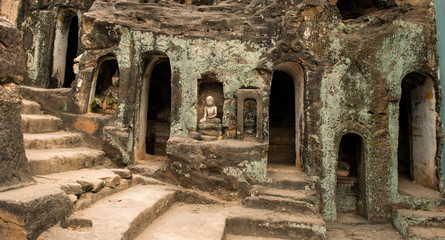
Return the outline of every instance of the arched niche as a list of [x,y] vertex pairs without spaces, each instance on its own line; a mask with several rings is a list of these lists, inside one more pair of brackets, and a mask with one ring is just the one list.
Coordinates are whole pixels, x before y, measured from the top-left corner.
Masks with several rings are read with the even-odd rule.
[[147,159],[151,155],[164,156],[166,153],[166,144],[170,135],[171,111],[171,68],[169,58],[165,53],[159,52],[152,52],[146,54],[143,59],[142,86],[140,97],[139,111],[137,120],[135,138],[135,161]]
[[198,79],[198,99],[197,104],[198,102],[197,111],[198,114],[197,119],[198,124],[200,120],[204,115],[204,109],[207,96],[212,96],[215,104],[217,108],[217,118],[222,119],[223,115],[224,98],[223,89],[223,85],[221,81],[217,78],[216,74],[212,73],[206,73],[202,74],[200,79]]
[[342,136],[338,146],[337,165],[336,203],[337,212],[342,213],[352,213],[366,216],[366,201],[365,168],[364,149],[364,145],[362,137],[355,133],[348,133]]
[[[263,140],[263,107],[262,92],[260,89],[252,88],[247,88],[238,90],[237,113],[237,138],[240,140],[254,140],[262,142]],[[255,129],[245,129],[245,127],[249,128],[255,125]]]
[[403,78],[401,86],[401,98],[399,104],[399,127],[398,150],[398,165],[399,179],[402,180],[406,179],[417,183],[425,187],[437,190],[439,181],[437,175],[436,153],[437,149],[436,128],[436,96],[434,87],[434,83],[430,77],[424,74],[418,73],[410,73]]
[[90,92],[90,98],[89,103],[88,112],[104,114],[111,115],[115,113],[117,106],[118,97],[119,89],[119,69],[118,62],[115,56],[110,55],[99,58],[98,62],[94,71],[94,75]]
[[294,165],[301,169],[304,165],[301,157],[301,137],[303,133],[303,109],[304,105],[303,101],[304,93],[304,73],[302,68],[298,63],[292,62],[284,62],[275,67],[271,85],[269,112],[269,163],[289,164]]
[[53,62],[51,78],[52,78],[49,86],[50,88],[61,87],[69,88],[74,80],[75,79],[74,68],[74,60],[77,56],[78,51],[79,33],[79,20],[77,14],[73,10],[67,9],[61,9],[58,14],[55,32],[53,52]]

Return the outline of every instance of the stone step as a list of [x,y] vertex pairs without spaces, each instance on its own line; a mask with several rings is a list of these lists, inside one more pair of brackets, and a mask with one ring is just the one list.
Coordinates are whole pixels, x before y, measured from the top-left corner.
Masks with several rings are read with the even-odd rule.
[[24,134],[24,143],[25,149],[50,149],[65,148],[69,148],[80,147],[85,146],[84,137],[79,133],[70,132],[62,131],[57,132],[46,133],[34,134]]
[[225,233],[234,235],[253,236],[267,238],[300,239],[326,239],[326,224],[320,215],[311,215],[296,213],[292,213],[292,214],[261,209],[238,208],[234,208],[230,217],[227,218],[226,222]]
[[267,176],[271,179],[271,183],[265,185],[270,187],[283,189],[294,190],[315,190],[315,182],[310,179],[305,173],[298,169],[294,166],[281,165],[277,164],[269,164],[267,170]]
[[167,239],[184,240],[196,240],[200,239],[205,240],[219,240],[223,239],[226,215],[221,212],[220,206],[216,205],[202,205],[177,203],[162,216],[155,221],[142,233],[135,239],[140,240],[163,240]]
[[409,230],[408,239],[417,240],[445,240],[445,228],[441,227],[420,227],[416,226],[414,227],[409,227]]
[[313,190],[290,190],[260,186],[256,185],[258,186],[253,186],[249,192],[250,195],[255,195],[260,196],[258,195],[274,196],[292,199],[297,200],[303,200],[309,202],[313,204],[317,204],[318,198],[318,194]]
[[318,213],[316,205],[308,201],[304,200],[291,199],[286,196],[272,196],[263,195],[259,196],[255,196],[247,197],[243,200],[243,205],[247,207],[261,209],[268,209],[283,212],[295,213],[314,214]]
[[34,178],[38,184],[58,184],[63,191],[69,196],[74,205],[73,207],[73,211],[82,210],[89,207],[99,200],[138,184],[150,184],[149,179],[138,175],[134,175],[127,169],[102,169],[83,169],[72,171],[35,176]]
[[423,232],[422,228],[440,228],[445,229],[445,212],[435,211],[420,211],[405,209],[397,209],[393,217],[393,225],[405,238],[410,239],[430,239],[428,238],[416,238],[413,232],[413,230],[419,234]]
[[71,202],[69,197],[61,190],[60,186],[53,184],[41,184],[37,185],[33,185],[0,193],[0,211],[1,215],[0,228],[0,239],[36,239],[42,232],[68,216],[71,211]]
[[22,101],[21,108],[21,114],[42,114],[41,108],[40,104],[39,104],[36,102],[23,99]]
[[60,221],[66,219],[70,213],[78,211],[90,207],[96,202],[111,195],[135,186],[141,184],[166,185],[156,180],[138,175],[134,175],[127,169],[103,169],[84,169],[73,171],[38,176],[34,176],[36,184],[18,189],[0,193],[0,214],[2,221],[0,221],[0,239],[36,239],[40,234],[56,224]]
[[62,121],[60,118],[53,116],[49,115],[23,114],[21,116],[21,125],[23,133],[43,133],[59,131],[61,129],[62,125]]
[[133,239],[137,236],[151,223],[171,207],[175,200],[175,192],[164,186],[158,185],[137,185],[121,192],[114,194],[95,203],[91,207],[73,214],[70,218],[44,232],[38,239],[45,240],[64,239],[68,240],[71,239],[75,240],[86,239],[90,240],[97,239],[117,240],[124,239]]
[[96,166],[103,164],[105,160],[105,155],[103,151],[87,148],[63,148],[59,149],[35,150],[27,150],[26,155],[28,159],[29,167],[33,175],[41,175],[53,173],[69,171]]
[[282,240],[285,238],[270,238],[266,237],[248,236],[236,235],[230,234],[226,234],[223,240]]
[[412,208],[429,209],[434,208],[441,206],[445,206],[445,198],[443,197],[441,192],[425,187],[419,184],[414,183],[409,177],[399,176],[398,181],[399,184],[397,189],[401,197],[403,202],[414,203],[416,204],[410,204]]
[[410,226],[436,227],[440,227],[445,228],[445,212],[435,211],[424,211],[416,210],[402,209],[398,209],[396,214],[399,219],[400,220],[405,222]]
[[298,201],[302,201],[311,204],[318,210],[319,201],[317,192],[312,190],[289,190],[276,188],[272,188],[260,186],[253,186],[249,192],[250,196],[269,196]]

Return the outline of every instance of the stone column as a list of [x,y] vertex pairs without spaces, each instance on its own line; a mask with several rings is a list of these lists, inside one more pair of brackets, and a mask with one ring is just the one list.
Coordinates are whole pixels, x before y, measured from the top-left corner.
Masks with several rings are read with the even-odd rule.
[[23,134],[21,128],[21,118],[20,114],[21,104],[20,90],[18,86],[23,80],[24,62],[21,34],[13,25],[4,19],[0,17],[0,192],[9,189],[26,185],[34,181],[29,170],[28,163],[25,153],[23,139]]

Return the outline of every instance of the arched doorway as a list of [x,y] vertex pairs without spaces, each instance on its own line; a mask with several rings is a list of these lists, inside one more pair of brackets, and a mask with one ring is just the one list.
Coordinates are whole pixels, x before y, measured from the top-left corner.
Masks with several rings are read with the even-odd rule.
[[159,53],[147,57],[143,75],[143,85],[141,95],[141,100],[138,121],[138,127],[135,148],[136,148],[135,155],[136,160],[143,160],[147,158],[147,154],[150,155],[164,156],[166,153],[166,145],[170,135],[171,113],[171,68],[169,59],[165,54]]
[[336,194],[336,202],[337,212],[342,213],[350,213],[364,215],[365,209],[365,181],[363,153],[363,144],[362,139],[358,134],[350,133],[342,136],[338,149],[337,183]]
[[296,152],[295,145],[295,101],[294,84],[292,78],[287,73],[280,71],[274,71],[271,89],[269,115],[269,163],[280,164],[295,165]]
[[71,87],[71,83],[74,81],[75,77],[74,70],[73,65],[74,67],[74,60],[77,56],[78,44],[78,33],[79,29],[78,24],[78,18],[75,14],[72,18],[69,25],[68,38],[68,42],[66,54],[66,60],[65,73],[63,85],[64,88],[69,88]]
[[303,126],[303,89],[304,83],[303,70],[298,64],[291,62],[287,62],[278,65],[274,72],[271,85],[269,112],[269,142],[268,163],[276,164],[293,165],[302,168],[302,162],[300,154],[301,149],[301,137]]
[[407,180],[415,182],[425,187],[438,190],[438,179],[436,169],[436,150],[437,146],[436,139],[436,112],[435,108],[436,104],[434,85],[433,81],[428,76],[418,73],[411,73],[403,77],[401,98],[399,104],[399,128],[398,151],[398,165],[399,181]]
[[78,36],[79,32],[78,19],[76,13],[70,10],[61,10],[59,14],[56,26],[53,56],[52,78],[49,86],[50,88],[61,87],[71,87],[71,83],[74,81],[75,77],[73,66],[74,66],[74,60],[77,56],[78,46]]

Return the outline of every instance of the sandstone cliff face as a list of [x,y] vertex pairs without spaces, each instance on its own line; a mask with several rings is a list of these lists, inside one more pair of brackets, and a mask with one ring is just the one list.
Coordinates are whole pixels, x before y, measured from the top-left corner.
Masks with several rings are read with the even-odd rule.
[[[432,81],[434,86],[434,110],[437,116],[435,130],[437,151],[433,150],[434,161],[440,163],[442,142],[441,121],[439,115],[441,92],[437,73],[438,63],[436,48],[434,10],[432,1],[368,1],[355,8],[342,7],[340,2],[324,0],[312,1],[298,0],[290,1],[218,1],[202,3],[198,1],[119,1],[111,2],[97,0],[83,17],[84,34],[81,40],[86,50],[80,66],[81,70],[77,81],[83,83],[79,90],[79,104],[86,108],[88,95],[95,66],[99,58],[106,55],[114,55],[119,63],[121,84],[119,106],[111,124],[124,126],[130,134],[137,125],[137,115],[140,103],[144,58],[147,54],[161,52],[166,54],[170,60],[172,75],[172,116],[171,135],[184,136],[196,127],[197,81],[203,73],[213,72],[224,85],[223,127],[226,133],[236,128],[236,107],[237,90],[244,87],[254,87],[263,90],[264,110],[264,136],[267,141],[269,132],[268,123],[270,89],[273,72],[283,62],[297,62],[304,70],[304,111],[301,124],[301,150],[304,166],[308,173],[319,177],[325,217],[335,218],[335,195],[336,169],[339,142],[344,134],[355,133],[363,139],[362,150],[365,176],[362,180],[366,199],[362,204],[371,219],[387,218],[389,202],[397,202],[397,179],[398,119],[402,80],[410,73],[419,73]],[[440,184],[436,177],[441,175],[440,164],[436,164],[437,168],[435,184]]]
[[[59,9],[74,7],[82,23],[80,31],[82,46],[78,53],[83,53],[73,89],[76,103],[84,113],[88,111],[90,98],[102,63],[111,59],[117,61],[119,73],[119,99],[115,113],[104,122],[105,144],[121,163],[128,164],[134,160],[133,151],[137,144],[141,123],[140,114],[144,106],[143,97],[146,70],[152,60],[160,57],[168,59],[171,69],[171,136],[186,136],[197,128],[198,122],[198,79],[210,75],[223,85],[224,98],[222,119],[224,138],[234,138],[236,134],[236,117],[238,89],[259,88],[263,94],[263,140],[267,143],[269,139],[269,106],[273,72],[278,70],[290,73],[300,71],[304,79],[298,90],[302,92],[301,108],[297,130],[301,148],[296,150],[301,156],[305,171],[318,180],[324,216],[333,219],[336,215],[335,195],[337,166],[340,141],[345,134],[357,134],[361,139],[362,203],[365,215],[374,220],[388,219],[389,204],[401,201],[397,192],[400,101],[402,97],[402,83],[415,81],[431,83],[431,88],[423,99],[430,115],[427,126],[414,126],[428,135],[427,164],[433,173],[431,178],[418,180],[432,188],[443,189],[440,179],[442,175],[441,162],[443,139],[441,120],[439,113],[442,94],[438,77],[438,59],[436,51],[435,22],[433,0],[379,0],[351,1],[347,4],[341,0],[286,0],[282,1],[262,0],[178,0],[108,1],[99,0],[93,2],[73,2],[68,5],[52,0],[44,6],[30,4],[27,8],[30,12],[22,19],[29,80],[29,85],[48,86],[55,27]],[[194,164],[197,169],[175,169],[178,174],[188,175],[188,171],[205,176],[204,165]],[[222,167],[217,172],[224,178],[231,174]],[[302,71],[291,68],[291,64],[297,64]]]
[[22,84],[24,69],[23,52],[20,31],[16,29],[13,25],[4,19],[0,17],[0,108],[2,113],[0,117],[0,149],[2,149],[0,153],[0,191],[12,187],[17,187],[29,183],[33,181],[28,166],[23,143],[23,136],[21,128],[21,119],[20,115],[21,101],[17,84]]

